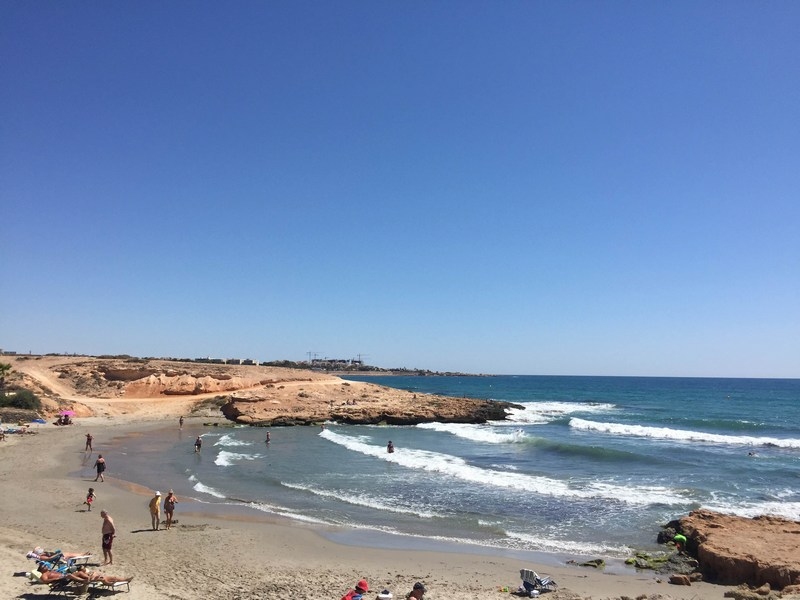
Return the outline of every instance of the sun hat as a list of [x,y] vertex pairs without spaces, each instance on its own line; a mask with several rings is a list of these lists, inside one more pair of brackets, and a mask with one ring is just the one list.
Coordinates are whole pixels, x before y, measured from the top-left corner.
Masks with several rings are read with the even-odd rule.
[[361,590],[365,592],[367,592],[369,589],[367,581],[363,579],[356,584],[356,588]]
[[413,587],[414,590],[421,590],[424,592],[426,592],[427,591],[424,585],[420,582],[416,582]]
[[159,491],[155,491],[155,495],[157,496],[161,496],[161,492]]

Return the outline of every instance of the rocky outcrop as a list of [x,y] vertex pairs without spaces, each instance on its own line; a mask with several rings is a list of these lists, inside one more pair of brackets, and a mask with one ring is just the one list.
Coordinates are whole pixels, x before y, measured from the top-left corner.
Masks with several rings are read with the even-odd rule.
[[[374,424],[411,425],[426,422],[479,423],[505,419],[509,407],[522,407],[503,402],[420,394],[369,383],[348,381],[332,375],[307,370],[249,365],[226,365],[145,359],[45,357],[37,358],[20,357],[14,360],[14,370],[17,377],[48,402],[47,410],[54,412],[66,406],[81,416],[90,416],[98,406],[104,415],[114,411],[133,414],[154,403],[179,406],[177,414],[183,414],[186,409],[221,410],[225,417],[238,423],[262,425],[308,425],[330,420],[350,424]],[[98,403],[96,399],[109,399],[108,403]]]
[[729,585],[745,584],[757,588],[768,584],[773,590],[780,590],[800,580],[800,522],[769,516],[748,518],[726,515],[707,510],[697,510],[677,521],[677,527],[687,538],[687,551],[697,557],[700,571],[706,581]]
[[484,423],[490,420],[503,420],[506,416],[506,408],[516,406],[505,402],[459,398],[449,398],[424,394],[414,394],[395,390],[384,396],[380,392],[352,404],[333,401],[335,390],[328,390],[322,401],[288,402],[273,399],[230,397],[221,409],[226,418],[242,424],[273,426],[309,425],[329,420],[347,424],[367,424],[412,425],[428,422],[469,423]]

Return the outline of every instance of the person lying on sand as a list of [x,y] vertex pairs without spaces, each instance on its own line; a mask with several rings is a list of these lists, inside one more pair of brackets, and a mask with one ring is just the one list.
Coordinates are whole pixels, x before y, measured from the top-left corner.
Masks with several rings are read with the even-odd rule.
[[87,556],[91,556],[92,552],[76,553],[65,553],[60,550],[48,551],[40,547],[36,547],[32,551],[27,553],[26,557],[30,559],[34,559],[39,561],[56,562],[60,560],[68,561],[77,557]]
[[73,573],[69,573],[65,576],[74,581],[86,583],[91,582],[99,582],[104,585],[111,585],[115,583],[124,582],[128,583],[133,580],[134,576],[128,577],[120,577],[107,575],[94,571],[89,571],[81,564]]
[[133,576],[125,578],[107,575],[94,571],[87,571],[83,565],[77,567],[75,571],[71,573],[63,573],[46,568],[42,563],[39,568],[41,575],[40,581],[46,583],[50,583],[66,579],[72,581],[83,583],[87,583],[98,582],[104,585],[112,585],[115,583],[124,582],[128,583],[133,580]]

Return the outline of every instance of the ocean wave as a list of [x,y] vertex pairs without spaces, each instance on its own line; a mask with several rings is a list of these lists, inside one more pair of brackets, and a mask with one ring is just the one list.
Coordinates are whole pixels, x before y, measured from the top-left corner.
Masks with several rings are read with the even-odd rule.
[[539,551],[553,553],[563,553],[572,555],[595,556],[595,555],[625,557],[630,556],[633,551],[629,546],[613,546],[608,544],[556,539],[509,531],[505,534],[512,540],[518,540],[522,544],[508,544],[512,546],[521,546],[521,549],[535,549]]
[[588,431],[595,431],[615,435],[644,437],[685,442],[706,442],[731,445],[754,446],[770,446],[784,448],[800,448],[800,440],[769,437],[739,436],[716,434],[705,432],[675,429],[664,427],[658,427],[589,421],[573,417],[568,424],[574,429]]
[[520,533],[506,532],[501,528],[493,533],[491,538],[480,539],[443,535],[425,535],[400,531],[391,527],[370,525],[354,522],[340,524],[352,529],[376,531],[385,534],[449,545],[455,544],[459,546],[465,545],[486,548],[542,552],[567,553],[576,556],[594,556],[598,555],[623,557],[630,556],[632,549],[623,545],[617,546],[560,540],[532,536]]
[[193,475],[189,477],[189,482],[194,482],[193,489],[198,492],[206,494],[211,495],[218,498],[225,498],[225,495],[221,493],[215,489],[209,486],[205,485],[201,482]]
[[221,450],[216,458],[215,457],[214,463],[219,466],[229,466],[238,461],[247,460],[254,460],[262,455],[256,454],[251,454],[237,453]]
[[318,496],[335,500],[353,505],[371,508],[378,510],[392,512],[402,514],[408,514],[424,518],[434,518],[436,514],[418,509],[413,507],[403,506],[400,504],[405,499],[397,497],[393,497],[391,503],[388,503],[379,499],[360,492],[357,496],[350,494],[341,494],[336,492],[316,489],[309,486],[281,482],[282,486],[292,489],[307,492]]
[[768,515],[780,517],[794,521],[800,520],[800,502],[787,502],[779,501],[757,502],[737,505],[719,501],[715,503],[703,504],[702,508],[726,514],[750,518],[763,515]]
[[214,446],[248,446],[253,445],[249,442],[239,440],[235,438],[229,434],[224,434],[215,442]]
[[655,504],[678,505],[685,504],[691,500],[665,487],[657,486],[643,486],[631,487],[594,481],[570,482],[539,476],[482,468],[471,465],[460,457],[418,449],[397,448],[394,453],[387,453],[385,448],[326,429],[319,436],[353,451],[411,469],[440,473],[462,480],[492,488],[505,488],[555,497],[580,498],[603,498],[635,505],[648,505]]
[[597,445],[576,444],[553,440],[543,437],[530,437],[528,443],[537,448],[557,454],[574,457],[580,459],[587,459],[612,463],[617,462],[621,463],[640,462],[653,463],[653,457],[640,454],[627,450],[623,450]]
[[272,505],[262,502],[251,501],[246,503],[251,508],[264,512],[291,519],[308,523],[326,525],[332,524],[331,522],[305,514],[299,513],[283,507]]
[[545,424],[575,413],[589,414],[606,413],[615,409],[616,405],[609,403],[559,402],[554,401],[550,402],[535,402],[521,403],[524,409],[507,408],[508,420],[515,423],[538,424]]
[[500,433],[495,430],[491,426],[470,424],[442,423],[433,422],[429,423],[418,424],[417,428],[447,433],[472,441],[496,444],[523,442],[526,436],[524,431],[518,429],[510,433]]

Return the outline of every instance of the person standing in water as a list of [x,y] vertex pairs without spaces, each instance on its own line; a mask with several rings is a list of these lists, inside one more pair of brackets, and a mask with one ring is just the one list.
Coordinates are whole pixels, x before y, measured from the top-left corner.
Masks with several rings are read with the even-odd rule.
[[184,422],[184,418],[182,415],[179,419],[179,428],[182,429]]
[[104,482],[104,478],[103,474],[106,469],[106,464],[105,460],[101,454],[99,454],[94,466],[95,466],[97,474],[95,481],[99,481]]
[[393,453],[394,451],[394,446],[392,441],[390,440],[387,445],[387,452],[389,453]]
[[197,436],[194,446],[195,446],[195,453],[200,453],[202,445],[202,441],[201,436]]

